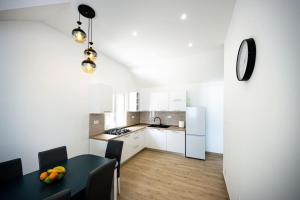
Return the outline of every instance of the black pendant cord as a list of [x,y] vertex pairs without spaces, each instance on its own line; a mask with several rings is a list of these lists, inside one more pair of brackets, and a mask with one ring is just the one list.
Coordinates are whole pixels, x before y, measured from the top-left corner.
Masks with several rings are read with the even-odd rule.
[[89,49],[90,41],[90,20],[92,19],[89,19],[88,24],[88,47]]
[[80,18],[80,12],[79,14],[79,20],[77,21],[78,27],[79,29],[81,24],[82,24]]
[[91,21],[91,39],[90,37],[91,41],[90,39],[90,45],[93,45],[92,38],[92,32],[93,34],[92,27],[92,18],[90,19]]

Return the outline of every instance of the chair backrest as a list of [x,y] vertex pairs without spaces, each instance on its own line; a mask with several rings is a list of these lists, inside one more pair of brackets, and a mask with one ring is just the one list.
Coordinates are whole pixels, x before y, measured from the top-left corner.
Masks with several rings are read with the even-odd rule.
[[86,200],[110,200],[111,198],[111,192],[113,179],[114,169],[116,164],[116,160],[115,159],[108,161],[105,165],[101,166],[90,172],[88,179],[86,190]]
[[113,140],[109,140],[107,146],[105,156],[106,158],[115,159],[116,159],[118,163],[117,174],[119,178],[120,176],[120,170],[121,158],[123,146],[123,141]]
[[67,154],[66,146],[64,146],[56,148],[41,152],[38,153],[39,164],[39,168],[41,169],[45,169],[47,166],[55,164],[55,163],[63,161],[68,159]]
[[16,178],[21,177],[23,176],[22,165],[21,159],[20,158],[16,158],[18,159],[15,159],[0,163],[0,184],[5,183],[11,180]]
[[71,191],[70,189],[66,189],[64,190],[63,190],[59,192],[44,199],[45,200],[70,200],[71,198]]

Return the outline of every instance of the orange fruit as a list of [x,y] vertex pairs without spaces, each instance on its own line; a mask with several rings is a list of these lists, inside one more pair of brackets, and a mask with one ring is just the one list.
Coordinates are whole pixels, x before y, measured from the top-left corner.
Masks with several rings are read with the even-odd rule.
[[48,178],[52,181],[53,181],[58,177],[58,173],[55,171],[53,171],[49,176]]
[[48,173],[46,172],[42,172],[40,175],[40,180],[42,181],[48,177]]

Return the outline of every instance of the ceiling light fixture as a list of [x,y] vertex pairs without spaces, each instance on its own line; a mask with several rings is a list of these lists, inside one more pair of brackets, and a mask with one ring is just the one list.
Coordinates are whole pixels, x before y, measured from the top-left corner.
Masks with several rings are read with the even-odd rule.
[[137,31],[133,31],[132,34],[135,38],[138,34],[138,32]]
[[185,21],[187,18],[187,17],[186,13],[182,13],[180,17],[181,20]]
[[[90,74],[93,73],[96,69],[96,64],[93,62],[95,61],[97,57],[97,53],[92,47],[93,44],[92,39],[92,20],[95,16],[95,12],[94,9],[87,5],[82,4],[78,6],[79,16],[78,26],[82,25],[81,24],[80,19],[80,15],[84,16],[84,17],[88,18],[88,45],[87,49],[84,50],[84,54],[87,58],[81,63],[83,71]],[[75,40],[76,41],[82,43],[86,40],[86,36],[85,32],[78,27],[72,31],[72,34]]]
[[77,22],[78,26],[78,27],[72,30],[73,39],[77,42],[80,43],[84,43],[86,39],[86,34],[80,27],[81,23],[82,24],[80,20],[80,12],[79,14],[79,18]]

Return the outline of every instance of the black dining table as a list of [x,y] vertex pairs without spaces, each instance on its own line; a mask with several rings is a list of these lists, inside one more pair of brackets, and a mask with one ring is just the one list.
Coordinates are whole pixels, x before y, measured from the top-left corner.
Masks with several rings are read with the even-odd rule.
[[64,166],[66,169],[66,173],[63,179],[49,184],[40,181],[39,177],[42,170],[35,171],[7,183],[0,185],[0,200],[19,200],[24,199],[28,200],[43,199],[65,189],[71,189],[72,200],[85,190],[87,183],[89,172],[98,167],[107,163],[110,159],[94,155],[86,154],[84,155],[80,155],[58,163],[56,163],[52,166],[48,166],[51,168],[57,166]]

